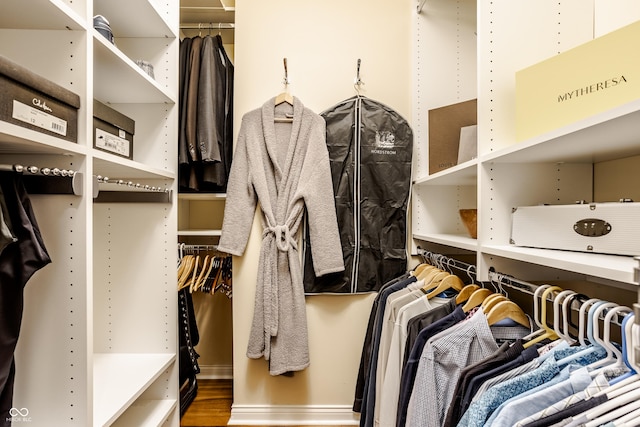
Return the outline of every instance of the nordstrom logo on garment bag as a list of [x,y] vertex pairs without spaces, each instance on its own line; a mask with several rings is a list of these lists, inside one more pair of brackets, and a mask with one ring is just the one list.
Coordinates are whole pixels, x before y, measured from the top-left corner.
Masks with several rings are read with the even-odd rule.
[[378,154],[394,155],[398,152],[392,148],[395,148],[395,135],[388,131],[376,131],[375,138],[375,147],[377,148],[371,150],[371,153]]
[[558,103],[566,101],[607,89],[617,86],[623,83],[627,83],[627,80],[623,74],[619,77],[615,77],[583,87],[564,94],[558,95]]

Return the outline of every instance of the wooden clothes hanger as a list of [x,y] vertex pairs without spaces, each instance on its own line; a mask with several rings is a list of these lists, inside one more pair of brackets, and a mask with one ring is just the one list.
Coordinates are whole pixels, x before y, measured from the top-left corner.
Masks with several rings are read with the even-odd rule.
[[216,257],[212,257],[207,254],[204,259],[201,271],[198,277],[195,282],[191,284],[190,290],[191,294],[201,288],[204,283],[206,278],[209,274],[213,266],[213,259]]
[[452,289],[459,291],[463,289],[464,285],[461,279],[457,276],[453,274],[450,274],[443,279],[442,279],[435,289],[434,289],[426,295],[427,299],[430,299],[438,295],[447,290]]
[[526,342],[523,346],[524,348],[528,348],[535,344],[542,341],[546,339],[553,340],[559,339],[554,330],[547,325],[547,316],[546,318],[547,311],[546,309],[547,305],[546,301],[548,296],[553,292],[558,292],[562,291],[562,288],[555,286],[551,286],[542,291],[541,304],[541,315],[540,324],[543,330],[542,334],[536,336],[530,340]]
[[418,276],[423,272],[426,270],[428,271],[429,270],[436,268],[436,267],[428,263],[423,263],[419,265],[413,270],[413,275],[417,277]]
[[465,313],[469,312],[474,308],[478,306],[483,302],[485,298],[494,293],[492,291],[486,288],[481,288],[476,290],[471,294],[469,298],[463,306],[462,308]]
[[456,297],[456,304],[461,304],[467,301],[472,293],[478,289],[480,288],[480,286],[476,284],[468,284],[462,288]]
[[434,270],[425,280],[423,285],[421,289],[423,293],[427,294],[430,291],[438,286],[446,277],[450,276],[450,273],[440,270]]
[[178,281],[178,291],[189,286],[188,280],[193,270],[195,262],[195,259],[193,255],[185,255],[181,264],[179,268]]
[[443,271],[437,268],[432,268],[434,269],[426,269],[422,271],[419,275],[415,276],[416,277],[416,281],[421,282],[424,288],[428,288],[428,286],[434,279],[438,274],[443,273]]
[[499,293],[495,293],[488,296],[482,301],[481,306],[482,307],[484,312],[487,313],[498,303],[502,301],[508,301],[508,298],[504,295]]
[[487,314],[487,323],[491,326],[504,319],[510,319],[523,326],[530,328],[530,324],[529,319],[521,308],[515,303],[509,300],[505,300],[499,302],[492,307]]

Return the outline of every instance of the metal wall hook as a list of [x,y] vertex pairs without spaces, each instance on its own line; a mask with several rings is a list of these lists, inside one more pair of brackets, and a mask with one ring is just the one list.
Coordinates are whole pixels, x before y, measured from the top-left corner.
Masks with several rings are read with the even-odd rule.
[[361,79],[360,74],[361,60],[362,59],[358,58],[357,63],[357,72],[356,76],[354,80],[354,87],[356,91],[357,94],[360,95],[361,87],[364,83]]
[[285,56],[283,59],[284,71],[284,75],[283,84],[287,87],[290,83],[288,76],[288,68],[287,59]]

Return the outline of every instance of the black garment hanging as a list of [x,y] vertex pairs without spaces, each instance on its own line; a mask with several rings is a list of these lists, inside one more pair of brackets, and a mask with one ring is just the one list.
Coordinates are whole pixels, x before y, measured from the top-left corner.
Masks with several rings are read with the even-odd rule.
[[179,105],[179,176],[180,190],[184,192],[225,192],[232,158],[233,142],[233,81],[234,67],[223,46],[220,35],[182,39],[180,46],[180,91],[181,97]]
[[13,390],[15,375],[15,363],[14,354],[20,331],[24,301],[24,287],[33,274],[51,262],[43,240],[29,199],[24,187],[21,175],[11,172],[0,172],[0,187],[8,215],[4,222],[11,225],[11,231],[17,240],[7,245],[0,255],[0,425],[11,426],[10,410],[13,406]]
[[406,229],[407,207],[411,184],[413,134],[408,122],[395,111],[381,103],[365,97],[357,96],[346,100],[320,114],[326,120],[326,139],[330,160],[336,211],[339,228],[345,268],[345,272],[315,277],[311,256],[309,238],[306,234],[304,265],[304,284],[306,293],[350,293],[378,291],[383,284],[406,272]]
[[198,387],[196,374],[200,373],[200,368],[198,362],[198,355],[194,348],[199,342],[199,333],[196,321],[192,297],[187,288],[178,291],[178,296],[179,310],[178,314],[179,320],[179,366],[180,396],[180,414],[183,415],[196,396]]

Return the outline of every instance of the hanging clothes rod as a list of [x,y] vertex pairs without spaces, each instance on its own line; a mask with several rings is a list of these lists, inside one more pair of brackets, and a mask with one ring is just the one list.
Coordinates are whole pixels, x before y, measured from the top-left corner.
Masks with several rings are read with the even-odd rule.
[[159,192],[163,192],[167,193],[171,191],[171,190],[167,188],[144,185],[139,183],[135,183],[131,181],[127,181],[120,179],[115,180],[97,174],[96,178],[98,183],[119,185],[128,187],[128,188],[137,190],[142,191]]
[[[524,293],[534,296],[537,289],[541,286],[521,280],[509,275],[495,271],[492,266],[489,270],[488,275],[490,282],[497,290],[504,292],[503,285]],[[445,255],[428,251],[418,248],[418,255],[423,256],[425,260],[433,265],[446,268],[453,267],[468,272],[472,270],[475,275],[475,266],[449,257]],[[614,324],[621,325],[623,320],[624,315],[619,315],[613,320]],[[548,296],[546,301],[553,302],[553,296]],[[639,264],[638,268],[640,271],[640,257],[635,258]],[[606,311],[601,314],[601,319],[605,319]],[[576,307],[572,307],[572,310],[576,311]],[[590,297],[583,295],[587,299]]]
[[462,272],[465,272],[473,282],[477,282],[476,266],[447,256],[442,254],[435,253],[424,249],[418,248],[418,255],[422,256],[426,261],[433,265],[443,268],[454,268]]
[[79,196],[83,194],[82,175],[83,174],[70,169],[66,169],[42,167],[32,165],[28,166],[24,166],[20,164],[0,164],[0,171],[5,172],[14,172],[22,175],[25,187],[28,194],[70,194]]
[[191,244],[179,243],[178,245],[178,249],[182,251],[192,252],[209,251],[218,251],[218,245],[200,244]]
[[235,30],[235,23],[198,23],[196,24],[181,24],[180,29],[208,30],[220,29],[218,30],[227,29]]
[[[94,177],[94,201],[100,203],[171,203],[172,197],[172,190],[165,188],[146,185],[131,181],[120,179],[112,179],[98,175]],[[97,184],[106,184],[123,188],[120,190],[109,190],[99,189]]]

